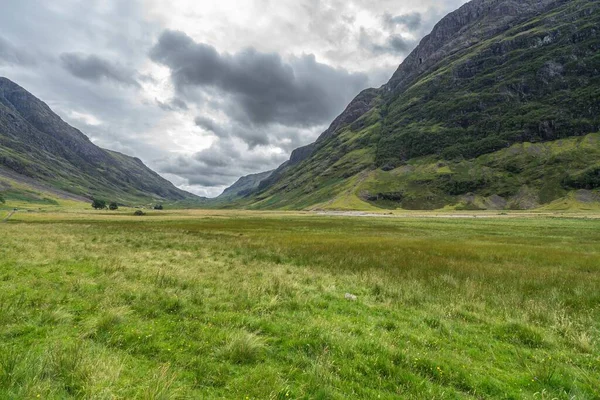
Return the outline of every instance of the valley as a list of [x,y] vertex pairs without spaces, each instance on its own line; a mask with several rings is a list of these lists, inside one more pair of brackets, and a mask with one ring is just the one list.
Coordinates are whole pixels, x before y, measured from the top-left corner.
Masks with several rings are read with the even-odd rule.
[[272,2],[256,1],[36,1],[23,0],[2,6],[0,41],[0,399],[96,400],[283,399],[473,399],[600,400],[600,0],[316,1]]

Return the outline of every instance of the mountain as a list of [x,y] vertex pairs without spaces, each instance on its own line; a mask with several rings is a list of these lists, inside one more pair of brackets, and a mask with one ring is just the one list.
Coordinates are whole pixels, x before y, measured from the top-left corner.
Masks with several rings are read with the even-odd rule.
[[231,202],[238,199],[243,198],[253,193],[259,186],[262,181],[268,178],[275,171],[268,171],[266,172],[249,175],[242,177],[231,186],[224,190],[225,191],[214,200],[219,202]]
[[137,204],[141,202],[168,201],[199,201],[200,198],[179,189],[144,165],[142,161],[113,151],[102,149],[93,144],[83,133],[67,124],[44,103],[18,85],[8,79],[0,77],[0,175],[8,177],[13,180],[25,182],[30,186],[33,182],[42,187],[79,196],[83,198],[100,197],[116,201],[123,204]]
[[447,207],[455,209],[522,209],[598,201],[600,194],[600,65],[600,2],[587,0],[474,0],[442,19],[400,66],[388,83],[380,88],[364,90],[314,143],[294,152],[291,159],[271,174],[243,204],[249,208],[330,209],[373,209],[380,208],[435,209]]

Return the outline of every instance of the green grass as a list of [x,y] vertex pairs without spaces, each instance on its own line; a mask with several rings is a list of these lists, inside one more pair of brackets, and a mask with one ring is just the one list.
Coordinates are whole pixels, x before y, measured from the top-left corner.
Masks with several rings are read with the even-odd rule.
[[[178,399],[182,398],[271,399],[445,399],[520,398],[598,399],[600,395],[600,219],[540,216],[527,218],[516,214],[462,218],[349,218],[276,213],[197,211],[152,212],[139,218],[123,213],[69,211],[60,213],[20,211],[0,227],[0,398]],[[346,292],[358,296],[358,301],[345,300]]]

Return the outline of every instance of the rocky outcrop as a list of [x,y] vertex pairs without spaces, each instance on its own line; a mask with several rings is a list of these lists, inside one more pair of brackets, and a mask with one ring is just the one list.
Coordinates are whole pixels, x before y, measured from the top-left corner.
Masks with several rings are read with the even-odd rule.
[[370,88],[363,91],[353,99],[341,115],[336,118],[327,130],[320,135],[316,142],[316,143],[323,142],[344,127],[350,125],[356,121],[366,113],[372,109],[379,94],[379,90]]
[[403,62],[383,89],[386,94],[397,94],[410,86],[420,75],[437,67],[440,62],[450,55],[457,53],[464,49],[484,41],[509,29],[516,24],[544,11],[568,0],[474,0],[464,5],[444,18],[435,26],[430,34],[423,38],[421,42],[417,47]]

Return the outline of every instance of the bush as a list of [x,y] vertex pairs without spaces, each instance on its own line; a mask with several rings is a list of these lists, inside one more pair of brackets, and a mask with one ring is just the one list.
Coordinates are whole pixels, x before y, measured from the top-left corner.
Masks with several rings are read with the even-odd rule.
[[92,207],[97,210],[100,209],[106,209],[107,207],[106,200],[94,199],[93,198]]
[[583,189],[591,190],[595,189],[600,188],[600,166],[592,166],[583,171],[576,174],[569,175],[568,177],[564,179],[562,183],[564,188]]
[[154,209],[157,210],[163,210],[163,208],[162,204],[158,204],[154,206]]
[[136,210],[134,213],[135,216],[144,216],[145,214],[144,212],[140,210]]
[[115,202],[111,202],[109,206],[109,209],[112,210],[117,210],[119,208],[117,203]]
[[5,202],[5,200],[3,196],[2,195],[1,193],[0,195],[0,204],[4,204]]

